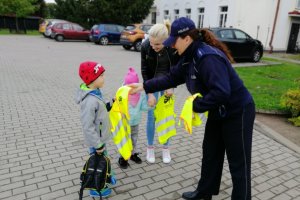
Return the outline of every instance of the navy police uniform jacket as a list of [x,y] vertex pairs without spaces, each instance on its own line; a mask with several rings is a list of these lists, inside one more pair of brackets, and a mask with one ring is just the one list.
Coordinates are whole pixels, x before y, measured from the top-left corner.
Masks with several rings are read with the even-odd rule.
[[203,96],[202,98],[198,97],[193,101],[193,110],[196,112],[202,112],[209,111],[209,119],[219,119],[232,117],[241,112],[243,107],[248,104],[253,102],[252,97],[235,71],[226,56],[222,51],[207,44],[201,41],[194,41],[185,51],[182,55],[177,65],[171,68],[168,75],[149,80],[143,83],[146,93],[150,93],[176,87],[178,85],[185,83],[189,92],[192,94],[199,93]]

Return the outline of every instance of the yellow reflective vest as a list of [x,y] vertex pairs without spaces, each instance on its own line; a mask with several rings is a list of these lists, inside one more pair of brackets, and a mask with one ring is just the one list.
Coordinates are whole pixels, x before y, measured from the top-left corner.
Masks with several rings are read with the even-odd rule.
[[174,104],[175,100],[174,99],[174,95],[170,97],[163,95],[159,99],[154,111],[156,131],[158,135],[158,139],[160,144],[165,144],[168,140],[172,136],[176,135],[175,121]]
[[[188,97],[184,104],[182,111],[181,110],[180,120],[183,120],[184,122],[185,129],[188,133],[192,134],[192,126],[200,126],[202,123],[207,117],[208,112],[202,113],[197,113],[193,111],[193,102],[196,97],[202,97],[200,93],[197,93],[193,95]],[[179,120],[179,124],[180,126],[180,122]]]
[[118,89],[118,90],[116,94],[116,98],[114,103],[113,104],[112,108],[109,113],[109,116],[111,124],[111,132],[113,139],[113,140],[117,147],[119,152],[124,159],[127,160],[130,158],[131,154],[133,148],[131,138],[131,131],[129,122],[130,116],[129,117],[128,103],[129,91],[131,88],[127,86],[123,86]]

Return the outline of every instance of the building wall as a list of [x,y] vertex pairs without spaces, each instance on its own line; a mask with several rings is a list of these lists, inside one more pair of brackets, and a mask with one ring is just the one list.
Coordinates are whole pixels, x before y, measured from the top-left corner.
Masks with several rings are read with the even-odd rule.
[[[175,17],[174,10],[179,9],[179,17],[186,16],[186,9],[191,9],[191,18],[197,26],[198,23],[199,7],[205,7],[203,26],[206,27],[219,27],[219,22],[220,6],[228,6],[226,27],[232,27],[241,29],[248,33],[251,37],[259,39],[263,44],[266,50],[270,49],[269,44],[271,38],[275,14],[278,0],[155,0],[154,4],[157,13],[156,20],[157,23],[162,23],[164,18],[164,10],[169,10],[169,15],[171,22],[174,21]],[[288,16],[288,12],[294,11],[297,6],[298,0],[281,0],[276,26],[273,38],[273,51],[285,51],[287,48],[291,26],[292,21],[300,22],[300,17],[296,18],[292,18]]]

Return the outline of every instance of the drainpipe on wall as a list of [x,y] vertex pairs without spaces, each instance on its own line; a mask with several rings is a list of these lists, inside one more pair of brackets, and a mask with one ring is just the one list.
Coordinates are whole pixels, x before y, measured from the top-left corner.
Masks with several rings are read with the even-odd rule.
[[271,37],[269,44],[270,49],[269,53],[272,53],[273,51],[273,45],[272,45],[275,29],[277,20],[280,3],[280,0],[278,0],[277,5],[275,16],[273,26]]

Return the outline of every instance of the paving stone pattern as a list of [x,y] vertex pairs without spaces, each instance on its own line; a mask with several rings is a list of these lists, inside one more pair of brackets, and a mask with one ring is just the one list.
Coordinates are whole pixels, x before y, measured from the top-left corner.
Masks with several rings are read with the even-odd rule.
[[[0,199],[11,200],[48,200],[52,199],[63,200],[78,199],[79,177],[82,167],[87,156],[87,149],[84,145],[79,116],[79,106],[74,103],[74,91],[79,86],[78,67],[80,62],[87,60],[98,61],[106,67],[104,92],[107,98],[111,98],[121,84],[128,67],[132,66],[140,72],[140,54],[133,51],[125,51],[120,45],[100,46],[92,43],[72,41],[58,42],[39,36],[0,36],[0,157]],[[203,134],[204,130],[203,126],[195,129],[192,135],[185,133],[182,127],[178,127],[177,134],[171,141],[171,151],[172,161],[169,165],[162,163],[161,154],[161,145],[155,145],[156,161],[154,165],[145,163],[146,140],[145,127],[147,113],[143,113],[138,143],[138,151],[142,153],[143,164],[138,165],[131,162],[129,169],[121,170],[117,164],[118,154],[116,148],[111,142],[107,145],[112,162],[112,166],[117,176],[117,185],[113,187],[113,194],[107,199],[116,200],[146,200],[150,199],[169,200],[181,199],[182,192],[194,190],[200,176]],[[279,200],[300,199],[300,155],[277,142],[267,137],[255,127],[253,138],[252,177],[252,186],[253,200],[262,200],[273,199]],[[213,196],[213,200],[230,199],[232,185],[227,162],[225,162],[221,186],[219,196]],[[185,98],[188,94],[184,85],[176,88],[176,113],[179,115]],[[91,199],[85,191],[83,199]]]

